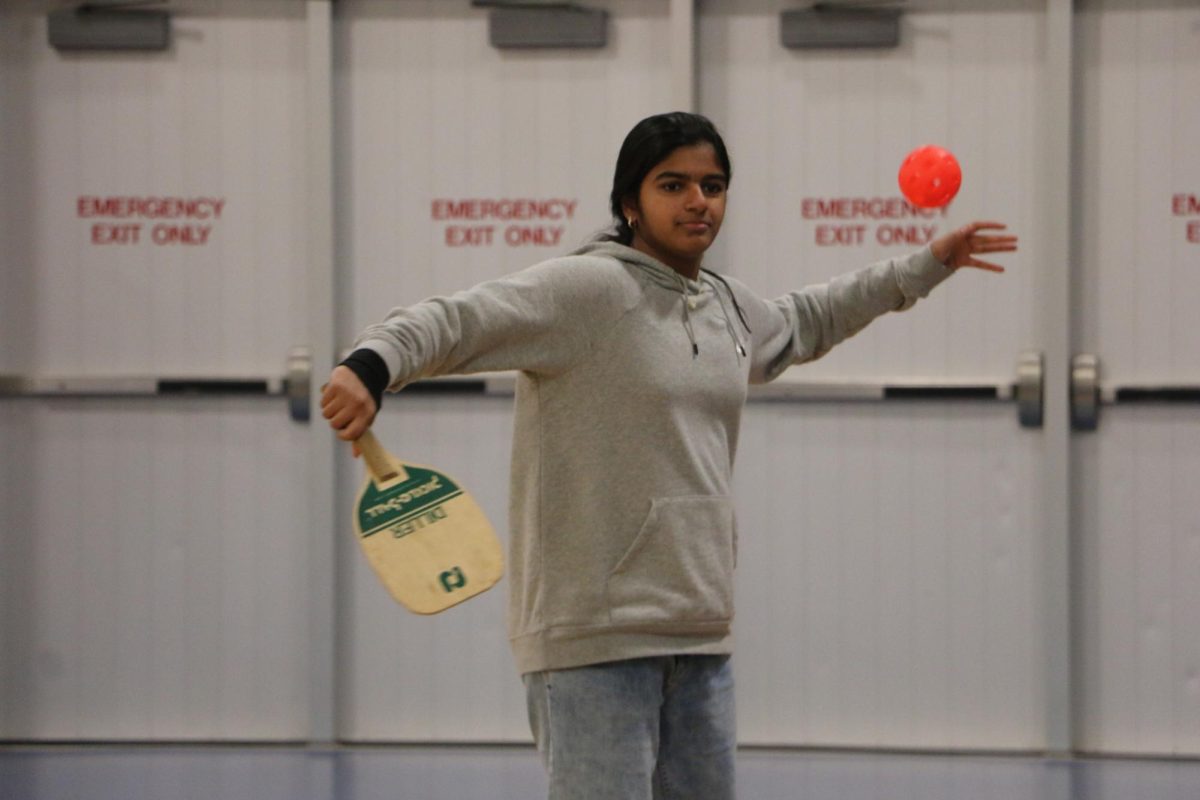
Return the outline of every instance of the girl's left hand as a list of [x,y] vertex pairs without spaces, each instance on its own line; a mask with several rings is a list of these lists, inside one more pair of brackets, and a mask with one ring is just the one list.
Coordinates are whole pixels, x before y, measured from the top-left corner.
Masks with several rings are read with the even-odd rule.
[[977,221],[964,226],[936,240],[930,245],[933,255],[949,269],[955,270],[961,267],[971,267],[994,272],[1003,272],[1005,268],[997,264],[975,258],[975,254],[986,253],[1012,252],[1017,250],[1017,235],[980,235],[979,230],[1003,230],[1007,226],[999,222]]

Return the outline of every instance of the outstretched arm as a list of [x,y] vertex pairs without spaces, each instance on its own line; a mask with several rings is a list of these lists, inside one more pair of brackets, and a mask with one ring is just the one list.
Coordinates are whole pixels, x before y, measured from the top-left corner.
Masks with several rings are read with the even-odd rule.
[[1003,266],[975,257],[984,254],[1008,252],[1017,250],[1017,236],[980,232],[1006,229],[1000,222],[976,221],[939,238],[922,250],[904,257],[888,259],[865,268],[789,294],[770,303],[759,300],[747,291],[745,306],[751,310],[751,326],[753,330],[753,359],[750,381],[756,383],[772,380],[789,365],[819,358],[835,345],[856,333],[881,314],[907,309],[961,266],[1003,273]]

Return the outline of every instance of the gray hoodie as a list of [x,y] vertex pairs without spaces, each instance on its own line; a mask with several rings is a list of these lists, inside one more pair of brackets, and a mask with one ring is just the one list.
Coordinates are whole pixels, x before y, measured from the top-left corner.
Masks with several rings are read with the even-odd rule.
[[456,294],[392,311],[383,322],[367,328],[356,344],[376,351],[388,365],[391,391],[423,377],[500,370],[518,370],[511,469],[508,632],[521,673],[665,654],[730,652],[737,535],[731,493],[731,475],[748,384],[773,380],[788,366],[817,358],[885,312],[908,308],[951,274],[926,248],[769,301],[760,299],[736,279],[691,281],[643,253],[615,243],[602,242]]

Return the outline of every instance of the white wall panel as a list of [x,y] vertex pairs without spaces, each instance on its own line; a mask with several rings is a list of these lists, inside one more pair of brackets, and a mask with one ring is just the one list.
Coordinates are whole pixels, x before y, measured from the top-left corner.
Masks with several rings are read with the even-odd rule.
[[1008,407],[945,404],[904,406],[801,404],[751,404],[739,458],[738,680],[740,737],[744,743],[947,748],[1038,748],[1040,639],[1037,634],[1036,525],[1021,476],[1031,470],[1036,458],[1035,433],[1019,431]]
[[[1176,197],[1200,198],[1200,10],[1187,2],[1094,2],[1083,3],[1077,21],[1080,61],[1079,198],[1077,288],[1080,351],[1099,355],[1103,380],[1113,383],[1200,383],[1200,332],[1194,324],[1194,299],[1200,292],[1200,241],[1189,241],[1189,223],[1200,235],[1200,211],[1176,210]],[[1081,574],[1081,747],[1096,751],[1194,755],[1200,753],[1200,648],[1195,633],[1200,611],[1200,501],[1194,488],[1200,461],[1199,412],[1191,408],[1118,408],[1104,409],[1097,432],[1076,437],[1075,455],[1080,466],[1077,503]]]
[[[1020,351],[1035,345],[1031,296],[1041,245],[1034,222],[1039,214],[1037,163],[1043,128],[1039,120],[1040,46],[1044,24],[1041,2],[947,2],[908,4],[901,21],[901,46],[893,50],[787,50],[780,44],[779,13],[795,5],[779,0],[704,3],[700,17],[701,110],[723,127],[735,167],[724,231],[711,256],[711,265],[735,273],[770,297],[804,284],[821,282],[874,260],[916,249],[919,244],[891,244],[891,228],[946,231],[977,218],[999,219],[1022,237],[1020,255],[1001,259],[1010,269],[1003,279],[969,271],[942,288],[915,313],[886,320],[841,347],[835,357],[805,367],[805,376],[1008,376]],[[804,200],[902,198],[896,180],[901,161],[912,148],[928,143],[942,144],[956,154],[964,170],[963,187],[945,215],[890,218],[805,218]],[[820,245],[822,226],[863,226],[842,245]]]
[[1081,578],[1081,673],[1082,714],[1081,747],[1094,751],[1192,755],[1200,750],[1200,647],[1195,632],[1200,600],[1200,524],[1194,487],[1200,464],[1200,416],[1192,409],[1134,409],[1106,411],[1101,431],[1078,442],[1076,453],[1081,465],[1079,507]]
[[[303,339],[305,315],[304,283],[292,278],[304,255],[301,236],[305,198],[303,6],[281,1],[246,4],[215,2],[175,4],[174,48],[163,54],[59,53],[46,44],[44,4],[20,3],[7,9],[1,50],[18,71],[5,79],[5,128],[18,134],[5,144],[4,168],[18,183],[6,184],[5,209],[29,224],[8,229],[14,245],[4,270],[22,276],[15,284],[25,295],[6,295],[3,309],[24,319],[20,347],[41,373],[280,371],[287,349]],[[215,198],[224,202],[219,219],[193,220],[78,215],[79,199],[84,198]],[[158,226],[189,224],[205,244],[156,244]],[[141,226],[122,243],[96,244],[93,225]]]
[[[338,3],[338,129],[345,146],[340,155],[342,239],[352,266],[353,301],[346,338],[396,305],[414,302],[431,295],[452,292],[566,252],[610,221],[607,198],[617,151],[626,132],[641,118],[670,106],[669,56],[663,40],[668,31],[667,2],[611,2],[590,4],[610,10],[609,46],[598,50],[498,51],[488,44],[487,11],[464,4],[419,0],[353,0]],[[432,219],[432,200],[568,198],[578,202],[572,219],[546,222],[547,227],[564,228],[557,244],[510,246],[503,239],[509,221],[456,221],[461,224],[495,225],[491,245],[447,246],[445,228],[454,221]]]
[[1200,212],[1173,214],[1173,199],[1180,194],[1200,204],[1200,161],[1194,146],[1200,135],[1200,33],[1197,28],[1200,12],[1193,4],[1151,3],[1141,9],[1126,3],[1090,2],[1079,16],[1081,71],[1079,290],[1082,343],[1101,357],[1106,375],[1126,381],[1195,380],[1200,377],[1200,330],[1189,324],[1193,313],[1190,299],[1200,293],[1200,241],[1189,241],[1187,224],[1200,219]]
[[[46,12],[61,3],[7,2],[0,12],[0,60],[3,64],[0,229],[4,289],[0,293],[0,370],[33,375],[280,375],[289,346],[303,343],[308,323],[304,272],[306,68],[304,5],[292,2],[173,2],[174,45],[166,53],[58,53],[47,44]],[[0,621],[0,737],[23,739],[305,739],[309,729],[308,636],[307,433],[289,421],[281,400],[5,400],[0,484],[6,486],[0,539],[5,558]],[[80,215],[80,199],[85,198],[218,198],[220,217],[198,220]],[[162,226],[189,225],[195,244],[166,243]],[[108,232],[138,230],[101,245],[94,237],[98,223]]]
[[[1040,551],[1037,433],[1019,429],[1010,406],[842,406],[807,404],[750,407],[738,465],[742,555],[739,567],[739,720],[743,742],[814,745],[1019,749],[1044,747]],[[700,17],[701,109],[723,127],[735,167],[725,229],[711,259],[769,297],[920,246],[880,243],[890,229],[935,226],[939,234],[975,218],[1000,219],[1022,237],[1020,253],[999,259],[1010,269],[1002,278],[965,270],[905,315],[886,317],[815,364],[794,368],[795,377],[1001,379],[1011,375],[1018,352],[1036,345],[1031,295],[1039,266],[1037,161],[1042,143],[1038,116],[1043,3],[909,3],[902,18],[901,46],[894,50],[788,51],[779,42],[779,14],[793,3],[706,2]],[[804,200],[900,198],[896,174],[907,151],[931,141],[951,148],[963,164],[964,185],[946,215],[892,219],[813,219],[804,215]],[[822,245],[818,225],[863,225],[848,245]]]
[[303,505],[296,502],[296,485],[306,480],[304,464],[293,456],[305,436],[276,405],[256,400],[201,401],[8,400],[1,416],[4,451],[3,564],[0,640],[0,736],[19,739],[303,739],[307,721],[304,653],[308,634],[301,576],[307,562]]
[[[610,220],[607,202],[616,155],[624,135],[640,118],[671,108],[667,2],[597,2],[610,12],[608,46],[600,50],[497,51],[488,44],[487,11],[460,2],[338,2],[337,58],[340,242],[346,290],[343,345],[348,347],[357,331],[395,306],[468,287],[571,250]],[[353,740],[529,740],[522,688],[508,647],[503,612],[507,584],[435,619],[413,618],[389,600],[355,552],[348,556],[342,735]],[[506,532],[511,401],[388,397],[379,426],[387,445],[414,461],[435,464],[461,479],[481,501],[503,536]],[[546,221],[442,220],[433,218],[434,199],[557,199],[577,202],[572,219]],[[556,244],[510,246],[503,236],[511,223],[562,228]],[[448,246],[448,224],[494,225],[491,244]],[[348,503],[359,483],[361,466],[346,459],[341,473],[342,495]]]

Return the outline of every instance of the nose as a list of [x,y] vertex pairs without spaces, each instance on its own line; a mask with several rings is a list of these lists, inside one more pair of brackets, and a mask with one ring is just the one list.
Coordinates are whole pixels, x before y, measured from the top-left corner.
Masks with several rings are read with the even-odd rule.
[[707,202],[707,198],[701,186],[697,184],[692,184],[686,191],[684,202],[685,209],[690,211],[695,210],[700,210],[706,207]]

